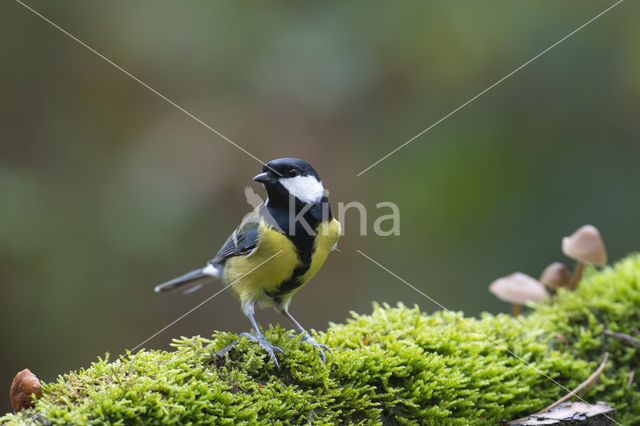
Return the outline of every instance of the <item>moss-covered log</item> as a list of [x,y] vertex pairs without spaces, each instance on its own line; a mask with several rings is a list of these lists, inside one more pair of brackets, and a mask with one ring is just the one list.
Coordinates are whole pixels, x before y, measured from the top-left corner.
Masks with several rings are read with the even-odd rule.
[[[589,270],[576,292],[559,291],[553,306],[538,305],[527,315],[514,319],[506,315],[483,315],[479,318],[465,318],[462,313],[438,312],[427,316],[417,308],[375,306],[372,315],[355,315],[344,324],[333,324],[317,338],[332,349],[324,365],[308,344],[288,337],[289,331],[277,327],[266,331],[268,339],[286,351],[280,356],[281,370],[275,370],[259,346],[229,333],[216,332],[211,339],[197,337],[176,339],[173,352],[143,350],[114,360],[100,359],[88,368],[69,373],[43,386],[44,395],[32,409],[0,418],[3,422],[82,423],[90,422],[180,424],[189,422],[200,423],[233,424],[262,422],[303,423],[482,423],[519,418],[545,407],[587,378],[607,351],[612,355],[598,383],[583,397],[586,401],[607,400],[618,412],[616,420],[624,424],[640,424],[640,394],[638,385],[640,349],[603,331],[608,330],[637,337],[640,326],[640,255],[634,255],[600,272]],[[240,343],[221,358],[215,353],[235,339]]]

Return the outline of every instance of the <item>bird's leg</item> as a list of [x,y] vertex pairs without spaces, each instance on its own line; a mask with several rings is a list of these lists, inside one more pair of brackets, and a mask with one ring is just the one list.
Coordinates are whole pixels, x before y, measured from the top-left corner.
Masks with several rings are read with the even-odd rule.
[[285,316],[302,335],[301,341],[304,341],[310,344],[318,351],[321,358],[324,364],[326,358],[323,350],[329,351],[329,348],[325,345],[317,343],[309,334],[294,318],[286,309],[282,309],[281,313]]
[[245,337],[253,342],[258,343],[260,347],[268,353],[271,360],[277,368],[279,368],[279,364],[275,355],[275,352],[284,353],[282,349],[276,346],[269,343],[266,338],[261,332],[259,327],[254,317],[254,306],[252,302],[250,305],[243,306],[243,311],[250,321],[254,330],[255,329],[256,337],[249,333],[243,333],[239,335]]
[[[276,368],[279,368],[279,364],[275,355],[275,352],[284,353],[282,349],[274,345],[272,345],[266,340],[265,336],[261,333],[257,323],[254,317],[254,309],[253,304],[249,305],[243,306],[243,311],[250,321],[256,333],[256,337],[249,333],[241,333],[240,335],[255,343],[257,343],[268,353]],[[223,357],[234,347],[239,343],[234,340],[217,352],[217,357]]]

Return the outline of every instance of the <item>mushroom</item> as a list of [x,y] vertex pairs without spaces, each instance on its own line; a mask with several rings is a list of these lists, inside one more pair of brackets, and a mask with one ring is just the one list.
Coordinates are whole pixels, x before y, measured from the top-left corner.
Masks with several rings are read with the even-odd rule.
[[501,300],[512,303],[512,314],[515,318],[521,313],[521,305],[527,302],[540,302],[548,296],[548,292],[540,282],[529,276],[520,272],[516,272],[508,276],[500,278],[495,281],[489,286],[489,290],[497,297]]
[[567,287],[571,280],[572,276],[570,272],[563,263],[558,262],[554,262],[545,268],[540,277],[539,282],[552,289],[556,289],[562,287]]
[[582,274],[585,264],[590,264],[601,267],[605,266],[607,262],[607,255],[605,247],[600,234],[597,228],[591,225],[584,225],[568,237],[564,237],[562,241],[562,250],[565,255],[577,261],[573,275],[568,287],[573,290],[575,289],[582,276]]
[[551,290],[551,303],[553,303],[553,298],[557,289],[561,287],[568,287],[571,281],[572,277],[570,272],[563,263],[555,262],[546,267],[539,279],[540,282]]
[[35,395],[36,399],[42,397],[42,391],[39,379],[28,369],[24,369],[17,374],[13,380],[10,390],[10,398],[13,410],[16,413],[24,409],[29,408],[34,405],[34,399],[31,395]]

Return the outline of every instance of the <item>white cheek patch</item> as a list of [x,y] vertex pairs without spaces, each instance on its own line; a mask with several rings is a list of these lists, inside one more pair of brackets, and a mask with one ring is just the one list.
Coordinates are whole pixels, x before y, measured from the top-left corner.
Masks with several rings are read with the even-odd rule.
[[291,178],[282,178],[278,181],[286,188],[289,193],[293,195],[301,201],[305,203],[314,203],[321,200],[324,194],[324,188],[321,182],[317,180],[314,176],[298,176]]

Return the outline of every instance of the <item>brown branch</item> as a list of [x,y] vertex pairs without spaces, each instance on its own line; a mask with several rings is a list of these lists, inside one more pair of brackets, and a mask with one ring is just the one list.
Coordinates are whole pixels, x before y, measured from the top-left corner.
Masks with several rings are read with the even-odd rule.
[[[606,364],[609,358],[609,354],[610,353],[606,352],[603,359],[598,367],[587,379],[574,389],[564,396],[550,405],[539,411],[533,414],[541,414],[555,407],[577,395],[577,394],[581,392],[585,393],[587,391],[596,383]],[[508,424],[516,423],[521,422],[531,416],[527,416],[522,418],[508,422]]]
[[602,334],[613,337],[623,342],[636,347],[640,347],[640,339],[636,338],[624,333],[611,331],[612,330],[604,330],[603,329]]

